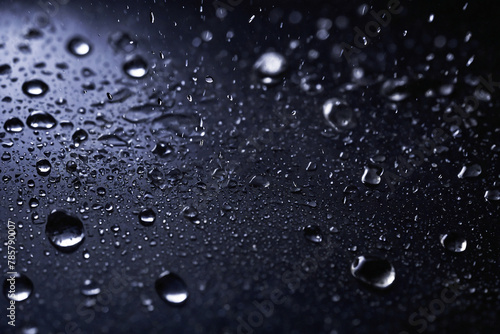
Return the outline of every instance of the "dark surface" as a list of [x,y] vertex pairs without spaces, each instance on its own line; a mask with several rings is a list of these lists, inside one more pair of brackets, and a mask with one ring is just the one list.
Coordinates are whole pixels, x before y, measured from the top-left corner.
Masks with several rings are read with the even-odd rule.
[[[16,328],[10,328],[2,310],[0,333],[401,333],[492,333],[499,330],[499,284],[498,201],[485,201],[485,191],[499,190],[499,86],[473,110],[457,120],[457,129],[443,116],[446,109],[474,95],[479,75],[500,83],[498,31],[495,2],[467,3],[463,1],[401,1],[404,10],[349,62],[338,54],[340,43],[353,44],[354,29],[374,19],[358,14],[361,3],[333,1],[285,2],[280,3],[243,1],[222,19],[216,17],[213,3],[185,2],[69,2],[56,8],[25,1],[1,1],[0,67],[1,90],[0,221],[13,220],[17,226],[17,271],[30,278],[35,288],[28,300],[16,303]],[[85,239],[75,252],[59,252],[46,237],[45,225],[52,210],[62,210],[84,222]],[[375,289],[354,278],[349,270],[355,257],[369,254],[389,260],[396,270],[396,281],[386,290]],[[288,68],[276,86],[265,87],[251,68],[260,55],[273,49],[286,57]],[[323,118],[322,103],[333,97],[345,100],[355,114],[355,127],[340,133],[332,129]],[[175,306],[162,300],[155,289],[155,280],[167,270],[184,279],[189,295],[185,304]],[[403,175],[399,164],[411,161],[410,153],[432,143],[431,135],[438,128],[447,136],[410,174],[390,186],[386,175]],[[407,77],[406,99],[395,103],[380,91],[387,79]],[[59,122],[53,129],[36,131],[25,125],[32,110],[44,110]],[[140,80],[127,77],[122,66],[133,55],[141,55],[148,64],[148,74]],[[454,232],[467,238],[467,249],[461,253],[450,252],[440,244],[440,234]],[[414,312],[437,305],[451,284],[459,293],[432,317],[409,319]],[[138,42],[131,53],[111,47],[109,36],[122,30]],[[50,88],[43,97],[29,97],[21,90],[24,81],[41,78]],[[92,45],[89,55],[78,58],[67,51],[68,41],[80,35]],[[364,167],[371,164],[383,168],[382,183],[373,187],[361,183]],[[463,165],[480,164],[482,175],[465,180],[457,177]],[[21,133],[6,133],[2,125],[14,116],[25,123]],[[316,37],[319,18],[329,18],[333,23],[325,40]],[[305,226],[318,225],[322,241],[314,244],[304,236]],[[153,224],[139,224],[139,212],[151,208],[157,215]],[[81,291],[87,278],[102,290],[92,298]],[[45,159],[53,166],[48,176],[38,175],[35,162]],[[168,142],[174,152],[163,156],[152,152],[159,141]],[[300,80],[307,76],[323,90],[305,92]],[[240,319],[260,322],[256,312],[267,313],[259,324],[243,331]],[[7,273],[7,247],[3,243],[0,269]],[[89,137],[75,146],[76,130],[84,129]],[[261,312],[256,304],[269,305],[276,293],[280,302]],[[292,24],[289,19],[292,12],[302,13],[302,21]],[[342,30],[334,21],[341,15],[349,20]],[[368,2],[375,11],[386,7],[387,2]],[[439,93],[443,84],[452,84],[452,94]],[[363,78],[352,78],[354,67],[364,71]],[[441,48],[434,44],[438,35],[447,39]],[[214,36],[209,42],[201,40],[205,30]],[[31,198],[39,199],[39,207],[30,208]],[[9,300],[1,298],[0,309],[5,310]],[[289,48],[292,40],[300,41],[297,48]],[[7,228],[2,228],[2,239],[7,241]],[[311,58],[311,49],[318,52],[318,59]],[[140,115],[142,122],[129,122]]]

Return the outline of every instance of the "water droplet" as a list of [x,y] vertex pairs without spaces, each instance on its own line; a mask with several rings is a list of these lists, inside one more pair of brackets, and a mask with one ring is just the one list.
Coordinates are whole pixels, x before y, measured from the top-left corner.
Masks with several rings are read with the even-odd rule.
[[7,120],[4,125],[4,129],[8,132],[13,133],[18,133],[22,131],[24,127],[24,125],[22,121],[18,118],[12,118],[8,120]]
[[[3,286],[3,292],[6,298],[13,300],[18,302],[26,300],[31,294],[33,290],[33,284],[31,280],[27,276],[23,274],[16,273],[8,276],[4,281]],[[13,289],[16,292],[10,293]]]
[[173,147],[169,144],[164,142],[157,142],[152,152],[155,154],[161,157],[164,157],[169,155],[174,151]]
[[370,255],[358,256],[353,262],[351,266],[351,272],[354,277],[367,284],[381,289],[389,287],[395,281],[395,269],[389,261]]
[[156,214],[153,209],[149,209],[151,208],[143,210],[139,214],[139,220],[142,225],[146,226],[150,226],[154,223],[156,218]]
[[143,78],[148,72],[148,67],[147,63],[142,57],[138,56],[134,56],[124,63],[123,68],[126,74],[131,77],[134,78],[138,79],[139,78]]
[[183,208],[182,212],[185,218],[186,218],[193,221],[193,220],[197,220],[198,215],[199,213],[197,209],[191,206],[187,206]]
[[76,162],[71,160],[66,163],[66,170],[71,173],[72,172],[76,171],[77,167],[77,166]]
[[187,287],[184,281],[177,275],[168,271],[161,274],[155,283],[155,288],[157,292],[161,299],[172,305],[180,305],[184,303],[188,297]]
[[37,161],[36,166],[37,173],[42,176],[46,176],[50,174],[51,169],[51,165],[49,161],[45,159]]
[[321,229],[316,225],[309,225],[304,228],[304,235],[306,239],[314,243],[320,243],[322,240],[322,236]]
[[453,232],[449,233],[440,235],[440,241],[442,246],[446,249],[452,252],[456,253],[465,251],[467,245],[467,241],[466,240],[461,234]]
[[384,82],[381,88],[381,94],[385,95],[389,99],[396,102],[401,101],[405,99],[410,95],[407,89],[408,79],[407,77],[403,77],[398,79],[390,79]]
[[496,189],[494,190],[487,190],[485,193],[484,198],[488,201],[499,201],[500,199],[500,190],[496,190]]
[[55,211],[49,215],[46,226],[46,235],[50,242],[59,250],[63,252],[72,252],[76,250],[84,240],[84,227],[81,221],[77,218],[60,211]]
[[285,57],[280,54],[276,52],[267,52],[260,56],[255,63],[253,67],[256,72],[258,73],[261,78],[261,82],[265,84],[271,84],[279,82],[279,77],[286,71],[287,63]]
[[323,114],[328,124],[333,128],[338,131],[340,131],[355,128],[356,124],[354,117],[354,112],[346,102],[342,100],[336,98],[332,98],[323,103]]
[[458,178],[473,178],[478,176],[482,173],[482,169],[480,165],[476,164],[471,164],[473,165],[463,166],[462,168],[458,175]]
[[155,22],[155,17],[153,12],[151,10],[150,15],[150,22],[153,23]]
[[129,34],[122,32],[118,32],[111,34],[108,41],[109,43],[115,51],[120,51],[128,53],[134,51],[137,47],[137,43]]
[[214,81],[214,79],[210,76],[206,76],[205,81],[208,83],[213,83]]
[[11,66],[7,64],[2,64],[4,65],[0,65],[0,75],[4,75],[9,74],[12,72]]
[[76,143],[81,143],[87,139],[88,138],[88,134],[85,130],[81,129],[77,129],[72,136],[72,140]]
[[40,97],[44,95],[48,92],[49,88],[47,84],[41,80],[37,79],[27,81],[22,85],[22,89],[25,94],[31,97]]
[[86,56],[90,53],[92,49],[90,43],[84,38],[79,36],[71,39],[68,43],[67,48],[69,52],[78,57],[81,57]]
[[364,172],[362,176],[362,180],[363,184],[367,185],[371,185],[374,186],[380,184],[381,180],[381,176],[383,173],[383,169],[380,167],[374,165],[370,165],[365,167]]
[[57,123],[53,116],[45,112],[36,110],[38,111],[35,111],[31,112],[26,121],[26,123],[30,128],[35,129],[50,129],[54,127]]
[[86,281],[85,279],[83,286],[81,290],[81,293],[86,296],[94,296],[98,295],[101,291],[101,290],[97,284],[97,283],[92,280],[88,279]]

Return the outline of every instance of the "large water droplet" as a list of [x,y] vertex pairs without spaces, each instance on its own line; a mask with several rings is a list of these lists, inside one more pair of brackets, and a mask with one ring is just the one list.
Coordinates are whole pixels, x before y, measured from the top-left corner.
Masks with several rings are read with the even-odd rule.
[[337,98],[332,98],[323,103],[323,114],[328,124],[333,128],[338,131],[350,129],[355,127],[356,123],[354,117],[354,112],[346,102]]
[[153,209],[145,209],[139,213],[139,220],[142,225],[147,226],[151,226],[154,222],[156,218],[156,214]]
[[40,97],[44,95],[48,92],[49,88],[47,84],[41,80],[37,79],[27,81],[22,85],[22,89],[25,94],[31,97]]
[[185,302],[188,297],[187,287],[184,281],[177,275],[168,271],[166,271],[159,276],[155,283],[155,288],[161,299],[172,305],[180,305]]
[[441,245],[446,249],[452,252],[461,252],[465,251],[467,245],[467,241],[466,240],[461,234],[453,232],[450,233],[441,235],[440,238]]
[[72,140],[76,143],[81,143],[87,139],[88,138],[88,134],[85,130],[81,129],[79,129],[75,131],[75,132],[72,136]]
[[309,225],[304,228],[304,237],[308,240],[314,243],[320,243],[322,240],[322,236],[321,229],[316,225]]
[[84,240],[84,228],[82,222],[77,218],[60,211],[55,211],[49,215],[45,230],[47,238],[58,250],[65,252],[71,252],[76,250]]
[[23,274],[15,273],[14,275],[10,275],[4,280],[3,287],[3,292],[6,298],[16,301],[23,301],[27,299],[31,294],[33,290],[33,284],[31,280],[27,276]]
[[127,60],[123,66],[123,69],[128,76],[138,79],[139,78],[143,78],[148,72],[148,67],[147,63],[142,57],[138,56],[135,56]]
[[173,148],[170,144],[163,142],[158,142],[155,146],[152,152],[157,155],[161,157],[164,157],[169,155],[173,152]]
[[389,261],[370,255],[358,256],[353,262],[351,266],[351,272],[353,276],[361,281],[374,287],[381,288],[381,289],[389,287],[395,281],[395,269]]
[[82,37],[77,36],[71,39],[68,43],[67,48],[69,52],[78,57],[82,57],[88,55],[92,49],[90,44],[87,40]]
[[279,77],[286,71],[287,63],[285,57],[280,54],[276,52],[266,52],[258,58],[253,67],[260,77],[262,83],[267,84],[271,84],[279,82]]
[[35,129],[50,129],[54,127],[57,123],[53,116],[45,112],[36,110],[38,111],[35,111],[31,112],[26,121],[26,123],[30,128]]
[[485,193],[484,198],[488,201],[499,201],[500,199],[500,190],[495,189],[493,190],[487,190]]
[[46,176],[50,174],[51,169],[51,165],[49,161],[45,159],[44,159],[36,162],[36,169],[38,174],[42,176]]
[[473,165],[463,166],[462,168],[458,175],[459,178],[473,178],[478,176],[482,173],[482,169],[480,165],[478,164],[471,164]]
[[364,172],[362,176],[362,180],[363,184],[367,185],[371,185],[374,186],[380,184],[381,180],[381,177],[383,173],[383,169],[380,167],[372,165],[365,167]]
[[8,132],[13,133],[17,133],[22,131],[24,127],[24,125],[22,121],[18,118],[12,118],[8,120],[7,120],[4,125],[4,129]]

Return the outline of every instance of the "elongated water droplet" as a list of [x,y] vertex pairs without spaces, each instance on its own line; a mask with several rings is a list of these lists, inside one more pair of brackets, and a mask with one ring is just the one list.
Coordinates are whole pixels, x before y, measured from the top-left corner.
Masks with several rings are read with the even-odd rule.
[[463,166],[462,168],[458,175],[458,178],[473,178],[478,176],[482,173],[482,169],[480,165],[476,164],[471,164],[473,165]]
[[173,148],[170,144],[163,142],[158,142],[152,151],[155,154],[161,157],[164,157],[169,155],[173,152]]
[[92,296],[97,296],[101,291],[101,290],[97,284],[97,283],[92,280],[88,279],[86,281],[85,279],[83,286],[81,290],[81,292],[83,295],[91,297]]
[[487,190],[485,193],[484,198],[488,201],[499,201],[500,199],[500,190],[495,189],[493,190]]
[[44,82],[43,81],[38,79],[34,79],[34,80],[27,81],[22,85],[22,89],[25,94],[31,97],[41,97],[47,93],[49,89],[48,85]]
[[8,132],[13,133],[18,133],[22,131],[24,127],[24,125],[22,121],[18,118],[12,118],[8,120],[7,120],[4,125],[4,129]]
[[398,79],[390,79],[384,82],[381,88],[381,94],[385,95],[389,100],[397,102],[401,101],[405,99],[409,96],[408,87],[407,88],[408,82],[408,77],[403,77]]
[[60,211],[55,211],[49,215],[46,226],[45,233],[50,242],[59,250],[63,252],[72,252],[76,250],[84,240],[84,227],[81,221],[77,218]]
[[53,116],[48,113],[41,111],[36,110],[38,111],[35,111],[31,112],[26,121],[26,123],[30,128],[35,129],[50,129],[54,127],[57,123]]
[[351,272],[353,276],[361,281],[374,287],[383,289],[388,287],[395,281],[395,269],[389,261],[370,255],[358,256],[353,262],[351,266]]
[[155,283],[155,288],[157,292],[161,299],[172,305],[180,305],[184,303],[188,297],[187,287],[184,281],[177,275],[168,271],[161,274]]
[[13,300],[18,302],[26,300],[31,294],[33,290],[33,283],[25,274],[16,273],[8,276],[4,281],[3,286],[3,293],[6,298]]

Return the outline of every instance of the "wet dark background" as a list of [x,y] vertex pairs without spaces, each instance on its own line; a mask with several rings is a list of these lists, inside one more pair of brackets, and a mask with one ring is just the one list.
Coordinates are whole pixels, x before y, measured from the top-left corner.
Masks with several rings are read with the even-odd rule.
[[[353,45],[354,29],[372,21],[370,14],[361,15],[363,2],[319,1],[256,2],[243,1],[218,18],[212,2],[91,2],[69,1],[53,2],[1,1],[0,61],[11,68],[1,74],[0,220],[13,220],[17,227],[17,271],[29,277],[35,287],[27,300],[16,303],[16,329],[12,329],[3,315],[0,326],[1,333],[231,333],[375,333],[492,333],[499,329],[498,199],[484,197],[499,190],[499,86],[494,92],[477,93],[479,75],[500,82],[498,32],[495,1],[400,1],[404,9],[350,62],[338,54],[341,42]],[[398,156],[411,161],[409,152],[429,143],[433,129],[441,129],[449,136],[409,175],[390,187],[385,177],[379,185],[366,185],[361,181],[365,166],[378,165],[384,172],[398,174]],[[63,210],[84,222],[85,239],[75,252],[60,253],[44,234],[47,219],[52,210]],[[388,289],[377,290],[355,279],[349,270],[354,257],[371,254],[387,259],[395,268],[396,280]],[[155,290],[155,281],[165,269],[178,274],[186,284],[189,297],[184,305],[168,305]],[[273,49],[287,59],[287,69],[274,86],[265,86],[251,67],[262,54]],[[323,117],[322,104],[334,97],[344,100],[354,112],[355,127],[339,132],[329,126]],[[472,96],[482,97],[477,107],[454,128],[442,116],[448,107]],[[258,310],[254,303],[269,300],[276,288],[287,298],[255,327],[243,329],[239,318],[248,323]],[[461,293],[433,317],[409,319],[412,314],[440,299],[444,289],[455,283]],[[32,110],[44,110],[59,122],[50,130],[34,130],[25,125]],[[139,80],[126,76],[122,65],[133,55],[140,55],[148,63],[148,74]],[[463,253],[448,252],[440,243],[440,234],[456,232],[468,241]],[[29,97],[22,91],[23,82],[36,78],[43,80],[50,88],[43,97]],[[81,35],[92,45],[88,56],[76,57],[67,51],[67,42]],[[391,79],[405,77],[408,83],[397,90],[408,97],[396,102],[381,87]],[[482,174],[468,180],[457,177],[463,166],[481,165]],[[127,33],[135,43],[120,49],[110,39],[110,35]],[[25,123],[21,133],[9,133],[3,124],[14,116]],[[150,227],[139,223],[139,212],[152,208],[157,218]],[[317,225],[322,242],[314,243],[305,238],[304,227]],[[92,280],[102,291],[91,298],[82,293],[85,280]],[[169,142],[174,152],[162,157],[152,151],[158,142]],[[45,159],[52,165],[48,176],[38,175],[35,162]],[[386,1],[369,1],[363,4],[376,11],[386,8]],[[73,134],[83,128],[89,137],[76,146]],[[7,273],[7,247],[3,243],[1,269]],[[317,32],[324,26],[328,37],[319,39]],[[186,206],[199,213],[187,218]],[[2,297],[0,306],[4,311],[9,301]],[[453,88],[444,95],[442,85]],[[76,163],[76,170],[67,167],[68,162]]]

